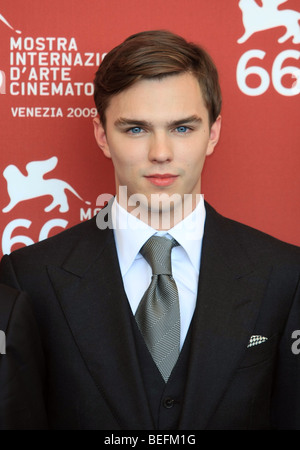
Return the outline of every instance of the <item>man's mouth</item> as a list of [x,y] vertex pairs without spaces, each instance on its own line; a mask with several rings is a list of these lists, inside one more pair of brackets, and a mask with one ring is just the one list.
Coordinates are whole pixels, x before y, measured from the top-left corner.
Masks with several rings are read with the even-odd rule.
[[168,174],[155,174],[144,177],[146,178],[153,184],[157,186],[169,186],[175,182],[175,181],[178,177],[178,175]]

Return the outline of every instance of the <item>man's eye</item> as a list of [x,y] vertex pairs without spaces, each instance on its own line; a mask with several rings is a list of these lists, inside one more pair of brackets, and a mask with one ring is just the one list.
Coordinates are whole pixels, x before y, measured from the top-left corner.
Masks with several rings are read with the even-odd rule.
[[142,128],[138,127],[134,127],[132,128],[131,128],[127,131],[131,134],[138,134],[142,132],[143,130]]
[[176,128],[176,131],[179,133],[183,133],[181,134],[187,133],[190,129],[186,126],[180,126]]

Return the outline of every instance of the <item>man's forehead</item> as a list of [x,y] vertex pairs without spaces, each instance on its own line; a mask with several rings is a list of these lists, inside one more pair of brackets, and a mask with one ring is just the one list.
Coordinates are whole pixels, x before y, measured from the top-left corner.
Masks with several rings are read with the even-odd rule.
[[[197,79],[193,74],[187,73],[180,73],[182,74],[169,75],[162,78],[145,78],[135,81],[133,84],[112,96],[110,100],[117,99],[122,99],[128,97],[134,97],[137,92],[143,96],[149,95],[150,97],[156,93],[165,95],[172,94],[173,97],[176,91],[178,96],[181,93],[187,95],[192,93],[198,97],[203,98],[203,95],[201,87]],[[136,100],[139,100],[137,96]]]
[[131,123],[137,125],[141,122],[152,124],[163,124],[164,126],[169,123],[181,122],[187,120],[191,121],[208,120],[209,113],[205,102],[197,79],[191,74],[186,73],[179,75],[169,76],[160,80],[154,79],[140,80],[132,86],[111,97],[109,104],[106,110],[106,118],[109,123],[124,126]]

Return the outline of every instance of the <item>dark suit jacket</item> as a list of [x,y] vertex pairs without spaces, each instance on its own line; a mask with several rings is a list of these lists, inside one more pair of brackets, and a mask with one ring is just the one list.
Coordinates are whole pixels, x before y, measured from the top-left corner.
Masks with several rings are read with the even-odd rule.
[[[260,232],[221,216],[206,203],[207,215],[204,234],[197,304],[191,327],[192,333],[188,374],[178,429],[300,429],[300,357],[292,352],[292,332],[300,328],[300,249],[276,240]],[[33,303],[47,364],[46,405],[50,427],[56,429],[115,429],[147,430],[154,429],[136,352],[131,323],[131,312],[123,287],[112,230],[99,230],[93,218],[43,242],[17,251],[3,258],[0,269],[1,281],[28,292]],[[264,343],[247,349],[249,340],[254,334],[269,338]]]
[[5,333],[5,344],[0,357],[0,430],[16,430],[43,429],[47,428],[47,422],[43,389],[45,372],[44,359],[37,325],[29,302],[24,294],[8,286],[0,285],[0,330]]

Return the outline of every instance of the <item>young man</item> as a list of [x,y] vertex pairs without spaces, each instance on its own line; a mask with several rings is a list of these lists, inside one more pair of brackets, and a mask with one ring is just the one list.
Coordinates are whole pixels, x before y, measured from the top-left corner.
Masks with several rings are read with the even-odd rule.
[[41,336],[47,367],[47,376],[45,401],[49,424],[51,429],[162,430],[235,429],[300,429],[299,358],[292,350],[294,332],[300,328],[300,250],[253,229],[220,216],[201,196],[201,173],[206,156],[212,153],[219,139],[221,124],[221,95],[215,66],[204,50],[167,31],[154,31],[136,34],[108,53],[95,76],[95,102],[100,116],[94,122],[96,141],[106,156],[112,159],[115,173],[116,197],[93,219],[40,243],[17,251],[3,258],[1,266],[1,281],[28,292],[31,297]]

